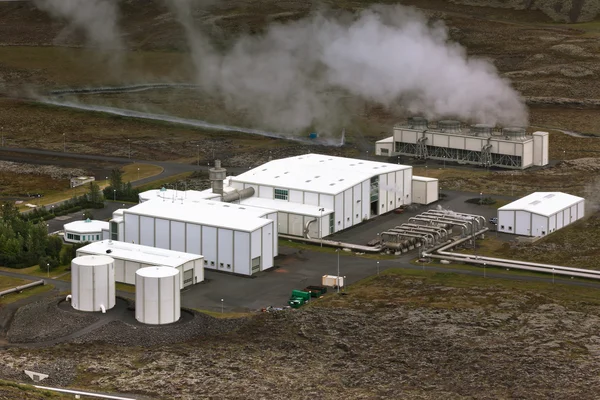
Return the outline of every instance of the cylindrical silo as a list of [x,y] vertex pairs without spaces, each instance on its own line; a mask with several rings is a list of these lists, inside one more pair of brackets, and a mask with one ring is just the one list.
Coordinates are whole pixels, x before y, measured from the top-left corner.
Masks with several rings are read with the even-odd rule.
[[115,284],[114,259],[108,256],[100,255],[87,255],[73,259],[71,265],[71,284],[72,306],[77,310],[90,312],[108,310],[114,307],[116,299],[115,294]]
[[176,268],[161,266],[143,268],[136,270],[136,301],[135,308],[136,318],[139,322],[147,324],[159,325],[172,323],[178,321],[180,317],[180,281],[179,272]]

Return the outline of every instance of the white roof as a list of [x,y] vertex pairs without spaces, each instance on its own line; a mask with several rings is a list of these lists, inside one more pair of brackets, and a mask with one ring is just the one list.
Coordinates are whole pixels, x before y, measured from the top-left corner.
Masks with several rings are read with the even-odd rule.
[[65,224],[63,228],[66,231],[84,234],[89,233],[99,233],[103,230],[109,230],[109,222],[96,220],[81,220]]
[[427,182],[438,181],[438,179],[434,178],[418,176],[413,175],[412,178],[412,180],[424,182]]
[[[274,199],[270,199],[255,197],[252,197],[242,200],[242,205],[248,205],[254,207],[264,207],[268,209],[300,215],[314,217],[324,216],[333,213],[333,210],[318,206],[297,203]],[[320,209],[324,209],[321,213]]]
[[[170,250],[130,243],[115,241],[104,240],[102,241],[94,242],[78,249],[76,251],[89,254],[108,255],[112,258],[142,263],[150,265],[174,267],[174,268],[191,261],[203,259],[203,256],[199,255]],[[110,253],[106,252],[110,249]]]
[[394,139],[394,137],[392,136],[389,137],[375,142],[378,143],[393,143]]
[[136,274],[143,277],[154,278],[158,278],[171,277],[176,275],[180,272],[176,268],[161,266],[154,267],[147,267],[136,270]]
[[545,216],[550,216],[562,210],[578,203],[584,200],[583,198],[560,192],[535,192],[497,209],[500,211],[526,211]]
[[114,259],[111,257],[106,255],[102,255],[98,254],[99,255],[90,255],[77,257],[71,261],[78,266],[98,266],[110,264],[114,263]]
[[165,189],[153,189],[140,193],[139,196],[140,201],[143,202],[154,199],[176,200],[180,200],[182,199],[186,200],[195,201],[209,199],[213,198],[220,197],[220,195],[213,193],[211,189],[204,191],[189,190],[185,191],[181,190]]
[[161,218],[203,225],[248,232],[252,232],[273,222],[272,221],[261,217],[276,210],[269,210],[261,209],[235,204],[210,201],[188,202],[183,203],[164,201],[160,199],[153,199],[137,205],[124,211],[124,215],[131,214]]
[[258,167],[231,178],[231,182],[240,182],[250,184],[264,185],[279,188],[300,190],[328,194],[338,194],[362,182],[380,174],[413,168],[410,166],[316,154],[303,155],[285,158],[271,161]]

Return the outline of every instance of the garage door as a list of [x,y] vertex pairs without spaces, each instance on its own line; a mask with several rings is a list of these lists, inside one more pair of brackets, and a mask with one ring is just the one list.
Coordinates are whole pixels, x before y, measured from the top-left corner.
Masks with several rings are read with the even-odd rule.
[[257,258],[252,259],[252,273],[256,273],[260,271],[260,257],[255,257]]
[[193,275],[194,271],[195,270],[191,269],[187,271],[184,271],[184,281],[183,286],[185,287],[193,284],[193,280],[194,276]]

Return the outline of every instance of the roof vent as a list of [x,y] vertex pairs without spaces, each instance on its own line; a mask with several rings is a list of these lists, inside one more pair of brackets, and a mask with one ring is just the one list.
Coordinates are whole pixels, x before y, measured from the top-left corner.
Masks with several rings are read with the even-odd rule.
[[437,123],[438,128],[441,132],[448,133],[461,133],[461,125],[460,121],[452,120],[442,120]]
[[334,186],[335,184],[336,183],[331,183],[330,186]]
[[91,219],[87,218],[85,221],[85,223],[91,223],[92,222]]
[[492,125],[482,124],[475,124],[470,127],[471,133],[476,136],[481,137],[492,137],[493,127]]
[[274,178],[279,178],[279,176],[275,176]]
[[422,130],[426,130],[428,127],[428,122],[426,118],[419,116],[413,116],[415,117],[410,117],[408,118],[408,122],[407,124],[409,128]]
[[345,180],[343,178],[338,180],[340,181],[340,182]]
[[549,194],[547,194],[547,195],[543,197],[545,198],[551,198],[555,196],[555,194],[551,194],[553,193]]
[[311,182],[311,180],[306,180],[307,183]]
[[508,127],[502,129],[502,133],[505,138],[509,140],[522,140],[526,139],[526,131],[524,128],[518,127]]

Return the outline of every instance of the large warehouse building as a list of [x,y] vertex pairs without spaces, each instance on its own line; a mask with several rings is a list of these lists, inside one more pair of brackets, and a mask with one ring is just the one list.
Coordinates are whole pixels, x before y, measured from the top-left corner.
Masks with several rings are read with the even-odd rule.
[[119,282],[134,285],[136,279],[135,274],[138,269],[153,266],[171,267],[179,271],[180,287],[182,288],[204,281],[203,257],[198,255],[162,249],[136,244],[107,240],[103,241],[92,243],[80,248],[76,250],[77,257],[88,255],[107,255],[114,259],[115,277],[116,282]]
[[508,233],[526,236],[543,236],[551,233],[584,217],[585,206],[583,198],[559,192],[536,192],[504,206],[498,209],[498,231]]
[[408,156],[424,159],[444,160],[487,167],[497,167],[517,169],[523,169],[533,166],[543,166],[548,164],[549,132],[535,132],[529,136],[524,128],[497,128],[483,124],[467,126],[458,121],[445,120],[433,124],[423,118],[414,117],[409,119],[407,124],[394,126],[393,136],[376,142],[375,149],[376,155],[385,156]]
[[224,202],[204,201],[168,201],[164,199],[153,199],[124,210],[119,210],[122,214],[111,220],[111,237],[115,237],[124,242],[200,255],[204,256],[204,267],[206,268],[247,275],[273,267],[273,260],[277,253],[277,212],[273,210],[253,208]]
[[273,204],[289,204],[280,211],[289,216],[299,215],[294,213],[295,204],[315,207],[317,211],[323,208],[323,216],[320,222],[322,237],[351,227],[363,221],[412,203],[412,167],[410,166],[315,154],[308,154],[271,161],[230,179],[228,184],[239,191],[251,191],[255,198],[273,200]]

